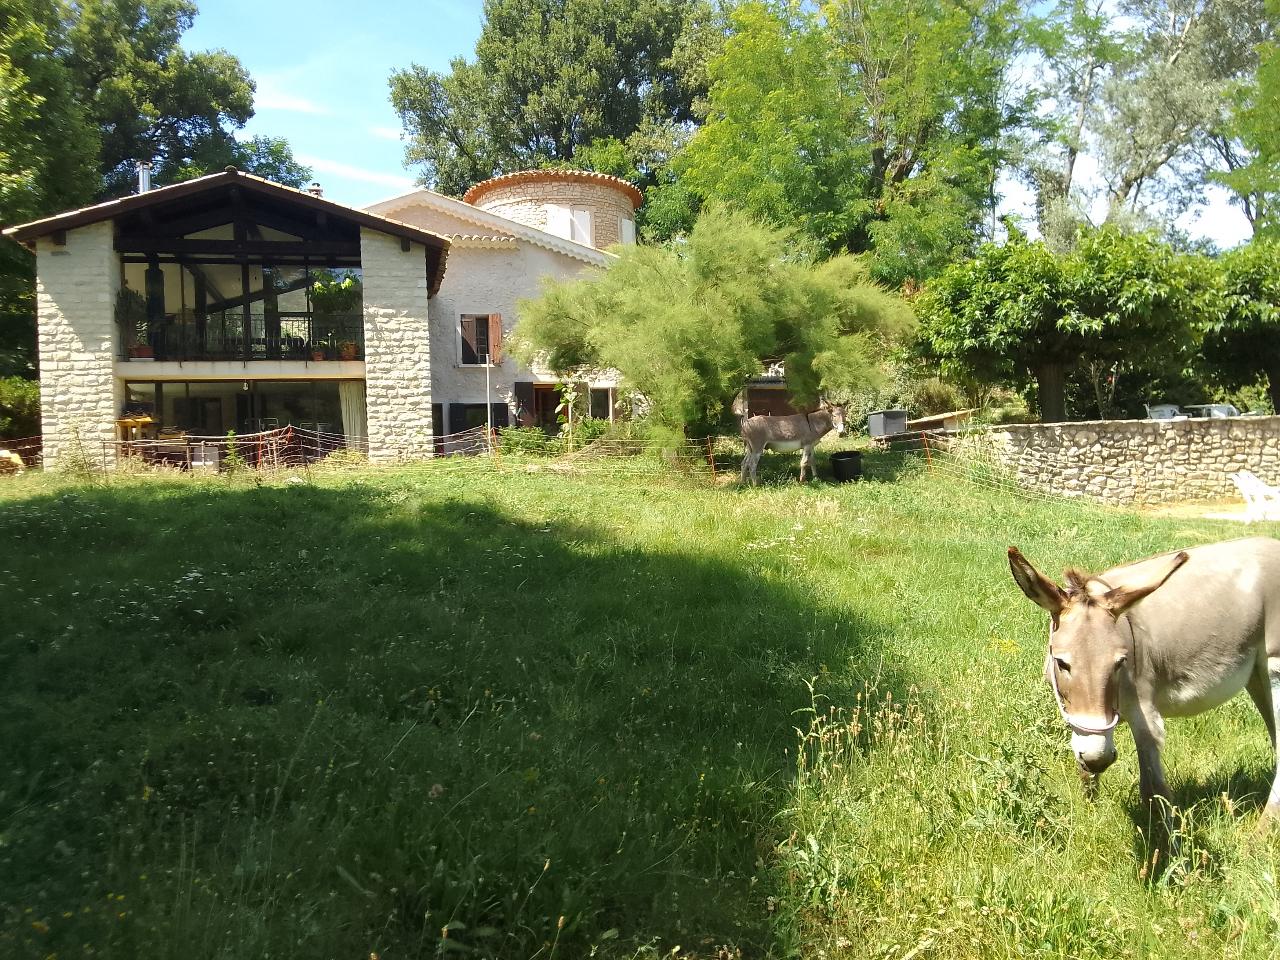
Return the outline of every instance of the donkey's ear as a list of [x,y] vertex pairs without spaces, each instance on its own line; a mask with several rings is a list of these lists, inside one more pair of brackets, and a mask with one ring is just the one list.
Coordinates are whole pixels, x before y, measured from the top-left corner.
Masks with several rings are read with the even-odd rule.
[[1154,567],[1152,571],[1144,581],[1115,588],[1104,594],[1102,599],[1108,609],[1117,617],[1123,614],[1135,604],[1163,585],[1175,571],[1179,569],[1190,557],[1185,551],[1181,551]]
[[1066,597],[1062,590],[1052,581],[1035,568],[1016,548],[1011,546],[1008,550],[1009,565],[1015,581],[1027,597],[1056,617],[1065,605]]

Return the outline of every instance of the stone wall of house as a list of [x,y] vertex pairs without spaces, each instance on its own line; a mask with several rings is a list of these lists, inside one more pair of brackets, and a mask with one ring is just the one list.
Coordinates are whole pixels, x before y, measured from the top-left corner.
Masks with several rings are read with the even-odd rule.
[[41,412],[45,467],[57,467],[79,451],[96,463],[114,464],[114,448],[102,441],[112,441],[123,398],[123,383],[114,376],[114,364],[119,345],[114,305],[120,285],[120,260],[113,248],[113,224],[109,221],[67,231],[64,245],[56,245],[52,236],[39,239],[37,246],[37,279],[38,351],[41,380]]
[[566,179],[551,181],[518,181],[487,189],[475,202],[476,207],[541,230],[556,233],[555,229],[549,229],[547,204],[590,209],[592,215],[593,229],[592,246],[601,249],[622,242],[621,220],[634,222],[635,212],[631,200],[624,191],[606,182]]
[[1270,484],[1280,484],[1280,417],[1171,421],[1105,421],[1051,424],[1005,425],[972,434],[963,442],[984,448],[1024,486],[1050,494],[1084,497],[1115,504],[1143,504],[1237,496],[1230,474],[1247,469]]
[[401,239],[369,229],[361,229],[361,259],[363,279],[367,424],[370,460],[379,462],[430,457],[433,451],[431,361],[430,335],[425,250],[421,244],[411,243],[408,252],[401,249]]

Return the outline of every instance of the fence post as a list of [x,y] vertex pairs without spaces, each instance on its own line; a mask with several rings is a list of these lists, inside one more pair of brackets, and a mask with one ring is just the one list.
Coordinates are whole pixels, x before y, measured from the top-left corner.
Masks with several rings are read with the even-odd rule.
[[713,438],[709,435],[706,439],[708,460],[710,467],[713,485],[717,484],[717,475],[714,452]]
[[927,433],[921,433],[926,459],[927,469],[932,472],[931,452],[930,451],[929,439]]

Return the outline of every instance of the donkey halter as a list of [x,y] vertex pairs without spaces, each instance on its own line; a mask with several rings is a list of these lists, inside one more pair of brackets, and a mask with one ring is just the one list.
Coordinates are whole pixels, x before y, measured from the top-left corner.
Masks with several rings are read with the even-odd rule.
[[1050,677],[1051,685],[1057,707],[1064,722],[1073,732],[1085,735],[1102,735],[1110,732],[1117,726],[1120,716],[1118,709],[1109,723],[1101,727],[1096,727],[1080,723],[1073,719],[1072,715],[1065,708],[1058,684],[1058,666],[1051,653],[1052,636],[1056,627],[1051,618],[1049,629],[1049,635],[1050,645],[1047,654],[1051,662]]

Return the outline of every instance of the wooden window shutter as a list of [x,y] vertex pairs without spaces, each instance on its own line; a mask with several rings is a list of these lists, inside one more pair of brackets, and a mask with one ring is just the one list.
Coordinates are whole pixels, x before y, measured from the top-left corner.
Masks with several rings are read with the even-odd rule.
[[444,422],[443,405],[439,403],[432,403],[433,436],[437,438],[444,436]]
[[490,357],[490,362],[494,364],[501,363],[503,359],[503,331],[501,314],[488,314],[488,337]]
[[460,322],[461,344],[460,362],[464,364],[473,364],[478,363],[479,359],[476,348],[476,322],[474,318],[468,317],[463,317]]
[[502,402],[491,403],[491,421],[494,428],[506,428],[510,426],[509,408],[507,404]]

